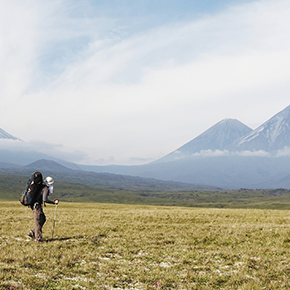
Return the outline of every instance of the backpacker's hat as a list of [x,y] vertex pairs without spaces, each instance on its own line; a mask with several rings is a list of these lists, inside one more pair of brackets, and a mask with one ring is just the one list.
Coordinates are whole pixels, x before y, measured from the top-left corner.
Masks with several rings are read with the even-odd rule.
[[49,185],[53,184],[54,183],[54,179],[53,181],[52,177],[48,177],[50,176],[46,177],[45,182],[46,183]]

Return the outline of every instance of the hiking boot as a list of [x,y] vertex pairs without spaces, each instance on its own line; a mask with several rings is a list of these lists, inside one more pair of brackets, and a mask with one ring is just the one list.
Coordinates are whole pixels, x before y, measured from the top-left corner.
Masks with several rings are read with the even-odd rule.
[[35,235],[33,231],[31,230],[28,234],[28,236],[32,238],[33,240],[35,237]]

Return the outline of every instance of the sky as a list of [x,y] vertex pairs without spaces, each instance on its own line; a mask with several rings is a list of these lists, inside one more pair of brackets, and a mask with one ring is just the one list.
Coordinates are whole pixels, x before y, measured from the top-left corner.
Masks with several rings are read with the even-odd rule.
[[290,90],[290,0],[134,0],[1,0],[0,5],[0,128],[24,141],[13,145],[3,142],[0,146],[18,149],[24,147],[80,164],[100,165],[115,164],[125,165],[144,164],[163,157],[193,139],[222,119],[235,118],[254,129],[290,104],[289,94]]

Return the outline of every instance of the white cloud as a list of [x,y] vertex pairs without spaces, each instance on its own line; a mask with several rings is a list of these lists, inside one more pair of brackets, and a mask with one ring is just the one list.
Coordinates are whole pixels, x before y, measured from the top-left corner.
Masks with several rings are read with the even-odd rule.
[[280,150],[279,149],[276,155],[276,157],[279,157],[290,156],[290,147],[285,147],[284,149]]
[[1,102],[3,106],[11,106],[10,102],[11,98],[13,101],[18,100],[21,95],[30,81],[32,56],[34,49],[37,22],[35,10],[31,5],[31,1],[27,1],[28,5],[14,1],[2,1],[0,5],[0,66],[1,64],[0,75],[1,84],[0,86]]
[[249,151],[245,150],[247,151],[243,151],[232,153],[235,155],[249,157],[265,157],[269,156],[270,158],[270,156],[269,152],[268,152],[261,150],[253,151]]
[[[276,154],[274,156],[268,152],[262,150],[250,151],[249,150],[243,151],[232,151],[234,152],[227,150],[213,150],[209,149],[205,150],[202,150],[191,155],[193,158],[198,157],[214,157],[229,156],[233,156],[254,157],[273,157],[286,156],[290,155],[290,151],[289,147],[284,149],[286,150],[280,151]],[[181,151],[176,150],[174,153],[175,154],[174,159],[176,160],[186,158],[190,157],[188,155],[184,155]]]
[[227,150],[213,150],[207,149],[209,150],[201,150],[200,152],[193,154],[193,157],[200,157],[198,156],[207,157],[211,157],[226,156],[230,155],[230,152]]
[[[66,8],[75,11],[70,1],[53,1],[45,5],[35,1],[22,2],[12,1],[1,5],[0,28],[9,25],[10,32],[1,31],[0,76],[4,80],[0,92],[4,96],[1,111],[1,126],[10,133],[24,140],[39,139],[47,143],[63,144],[59,152],[87,152],[78,156],[88,163],[101,159],[105,162],[128,163],[139,158],[152,159],[159,158],[179,147],[222,119],[232,117],[239,119],[251,127],[258,125],[289,104],[289,85],[290,56],[289,19],[290,1],[270,1],[266,0],[235,6],[215,15],[210,15],[190,21],[175,23],[132,33],[125,38],[109,33],[115,23],[113,19],[93,17],[88,18],[72,17]],[[5,17],[14,9],[12,18]],[[36,104],[40,106],[41,110],[35,110]]]

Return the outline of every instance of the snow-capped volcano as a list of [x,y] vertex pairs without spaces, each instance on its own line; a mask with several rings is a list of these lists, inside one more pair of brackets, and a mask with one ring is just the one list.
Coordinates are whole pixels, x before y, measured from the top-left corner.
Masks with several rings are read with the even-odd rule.
[[239,151],[246,150],[255,151],[259,150],[263,150],[267,152],[271,152],[284,149],[286,147],[290,147],[290,106],[286,107],[286,108],[275,115],[270,119],[256,129],[246,136],[235,142],[233,148]]
[[2,129],[0,127],[0,139],[5,139],[16,140],[20,140],[20,139],[11,135]]
[[246,135],[253,131],[253,130],[241,122],[235,119],[224,119],[213,126],[200,135],[168,155],[158,160],[159,161],[165,162],[192,156],[196,153],[207,150],[215,151],[220,150],[222,151],[228,148],[233,142]]
[[[259,127],[254,131],[242,123],[237,120],[231,119],[225,119],[216,124],[203,133],[166,156],[154,162],[140,166],[124,167],[106,167],[104,172],[119,174],[123,174],[163,180],[169,180],[194,184],[202,184],[212,186],[217,186],[223,188],[249,188],[253,189],[262,188],[290,188],[290,105],[280,112]],[[98,167],[97,172],[103,172]]]

